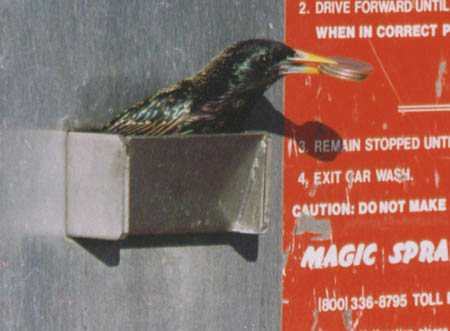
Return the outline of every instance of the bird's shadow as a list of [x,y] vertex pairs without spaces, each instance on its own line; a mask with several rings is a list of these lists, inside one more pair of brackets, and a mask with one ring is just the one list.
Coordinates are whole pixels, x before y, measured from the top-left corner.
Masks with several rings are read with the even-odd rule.
[[[327,125],[317,121],[309,121],[301,124],[297,124],[284,116],[280,111],[276,110],[272,104],[267,98],[263,97],[258,101],[243,125],[245,130],[254,130],[265,131],[280,136],[284,136],[291,139],[294,139],[297,144],[298,148],[302,148],[303,152],[316,159],[325,162],[329,162],[335,160],[338,155],[341,151],[342,141],[342,137],[332,128]],[[334,141],[333,146],[339,147],[332,150],[320,148],[323,145],[316,142]]]

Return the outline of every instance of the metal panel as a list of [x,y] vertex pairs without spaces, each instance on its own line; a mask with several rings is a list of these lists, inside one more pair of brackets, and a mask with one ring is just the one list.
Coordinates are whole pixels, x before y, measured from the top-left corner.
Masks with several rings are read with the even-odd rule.
[[[97,126],[116,112],[159,88],[197,71],[222,48],[237,40],[255,37],[283,38],[283,4],[272,0],[190,1],[173,0],[133,1],[87,1],[0,0],[0,7],[0,183],[0,221],[3,227],[0,235],[0,330],[277,330],[280,322],[280,279],[282,264],[280,245],[280,139],[275,138],[268,208],[266,212],[271,224],[267,234],[258,237],[234,234],[129,238],[120,242],[101,242],[93,240],[71,240],[64,237],[65,198],[65,132],[56,132],[67,126]],[[257,108],[251,127],[279,132],[282,126],[277,110],[281,109],[281,84],[276,84]]]

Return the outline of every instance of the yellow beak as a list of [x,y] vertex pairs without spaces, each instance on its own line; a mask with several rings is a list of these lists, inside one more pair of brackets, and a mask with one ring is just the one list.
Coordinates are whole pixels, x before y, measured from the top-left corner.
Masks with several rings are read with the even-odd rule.
[[318,65],[323,64],[337,64],[337,62],[330,58],[311,53],[301,50],[295,50],[295,56],[288,58],[286,62],[281,66],[281,72],[284,74],[319,74]]

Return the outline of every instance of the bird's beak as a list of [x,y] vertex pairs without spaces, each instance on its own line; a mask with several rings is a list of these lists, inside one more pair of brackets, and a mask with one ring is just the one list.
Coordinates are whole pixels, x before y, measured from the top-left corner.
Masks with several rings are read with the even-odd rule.
[[320,73],[318,65],[323,64],[336,64],[337,62],[330,58],[306,52],[302,50],[295,50],[295,55],[287,59],[281,66],[281,72],[284,74],[318,74]]

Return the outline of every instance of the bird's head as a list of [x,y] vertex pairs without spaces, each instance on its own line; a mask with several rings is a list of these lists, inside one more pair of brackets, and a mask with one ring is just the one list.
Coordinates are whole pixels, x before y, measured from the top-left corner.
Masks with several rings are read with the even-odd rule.
[[319,72],[317,65],[324,63],[337,63],[332,59],[292,48],[280,42],[262,39],[255,39],[253,40],[241,41],[227,48],[213,59],[197,76],[198,79],[207,81],[209,87],[214,88],[218,92],[217,90],[242,92],[254,90],[265,90],[277,80],[283,76],[289,74],[318,74]]

